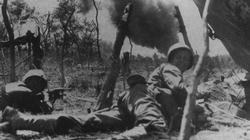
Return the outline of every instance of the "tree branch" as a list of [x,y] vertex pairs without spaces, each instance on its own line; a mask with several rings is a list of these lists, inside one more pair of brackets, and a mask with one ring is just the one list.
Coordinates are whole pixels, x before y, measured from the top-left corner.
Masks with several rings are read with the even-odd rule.
[[191,135],[191,122],[193,117],[193,113],[195,106],[196,97],[195,94],[197,93],[197,89],[199,82],[199,78],[198,78],[201,71],[200,72],[205,56],[207,56],[209,48],[209,39],[207,31],[207,17],[209,5],[211,0],[206,0],[206,2],[202,18],[203,18],[203,27],[204,47],[193,72],[191,82],[191,87],[187,89],[188,93],[185,106],[183,115],[182,120],[180,133],[179,140],[189,140],[189,139]]
[[95,0],[91,0],[93,1],[94,8],[95,6],[96,13],[95,17],[96,23],[96,30],[97,36],[96,40],[98,52],[99,59],[101,59],[101,54],[99,40],[99,22],[98,21],[99,11],[96,3]]
[[127,37],[128,30],[127,25],[128,27],[128,18],[131,12],[132,8],[131,9],[132,5],[130,2],[126,7],[124,11],[126,11],[123,16],[122,21],[121,19],[120,23],[118,27],[118,30],[113,48],[112,57],[112,61],[110,70],[104,84],[102,88],[102,90],[98,99],[97,106],[96,104],[95,110],[99,110],[104,108],[109,107],[112,105],[114,90],[117,78],[119,76],[120,68],[120,54],[126,35]]
[[[11,24],[9,18],[7,14],[7,6],[8,0],[4,0],[3,2],[2,9],[3,21],[7,30],[9,38],[10,43],[11,42],[14,41],[14,32],[12,26],[11,28]],[[11,45],[10,48],[10,57],[11,55],[10,59],[11,63],[10,68],[11,73],[10,76],[10,80],[11,82],[15,81],[15,49],[14,45]]]
[[22,45],[26,44],[28,41],[28,36],[26,35],[19,37],[15,39],[12,41],[10,41],[0,42],[0,48],[3,48],[11,46]]

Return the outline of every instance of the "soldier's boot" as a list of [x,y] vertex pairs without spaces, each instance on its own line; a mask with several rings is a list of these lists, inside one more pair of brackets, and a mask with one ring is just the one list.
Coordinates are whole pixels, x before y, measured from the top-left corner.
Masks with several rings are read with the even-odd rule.
[[10,107],[6,107],[2,115],[2,121],[5,122],[9,122],[10,128],[13,131],[11,132],[18,130],[29,130],[47,133],[50,134],[56,134],[57,132],[57,117],[49,116],[38,116],[26,115]]

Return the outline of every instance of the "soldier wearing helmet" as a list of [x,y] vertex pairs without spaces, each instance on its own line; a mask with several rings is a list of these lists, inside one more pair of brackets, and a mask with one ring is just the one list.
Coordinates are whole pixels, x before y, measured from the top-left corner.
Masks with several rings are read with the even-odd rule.
[[174,116],[178,116],[179,113],[178,108],[183,107],[185,103],[186,91],[182,84],[182,75],[184,71],[192,67],[193,61],[193,53],[187,46],[179,45],[173,45],[169,50],[167,62],[154,70],[149,79],[147,84],[146,80],[141,75],[132,75],[127,80],[130,89],[120,94],[116,107],[99,112],[94,112],[90,114],[77,116],[68,115],[50,116],[44,117],[26,116],[15,110],[10,108],[6,108],[2,116],[4,121],[10,122],[10,126],[12,130],[18,130],[22,129],[40,131],[48,133],[55,133],[60,134],[69,132],[69,130],[73,130],[83,132],[110,131],[111,130],[129,130],[124,133],[119,134],[117,137],[122,138],[136,138],[146,134],[151,131],[159,131],[163,132],[169,129],[169,123]]
[[161,65],[153,71],[148,80],[148,88],[149,92],[157,101],[161,106],[162,112],[168,121],[168,123],[174,119],[176,119],[175,124],[175,127],[178,129],[180,126],[180,120],[179,120],[175,118],[181,118],[182,114],[182,110],[185,104],[185,102],[187,94],[183,81],[183,74],[184,72],[192,67],[194,59],[192,50],[187,46],[183,44],[178,43],[173,45],[169,48],[169,49],[167,57],[167,62]]

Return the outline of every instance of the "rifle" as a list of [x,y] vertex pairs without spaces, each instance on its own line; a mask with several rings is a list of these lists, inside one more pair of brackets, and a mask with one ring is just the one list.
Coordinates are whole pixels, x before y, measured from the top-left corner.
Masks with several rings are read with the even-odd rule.
[[49,89],[47,92],[49,96],[49,100],[53,105],[57,99],[63,99],[63,97],[67,94],[64,94],[64,91],[71,90],[71,88],[56,88],[52,89]]

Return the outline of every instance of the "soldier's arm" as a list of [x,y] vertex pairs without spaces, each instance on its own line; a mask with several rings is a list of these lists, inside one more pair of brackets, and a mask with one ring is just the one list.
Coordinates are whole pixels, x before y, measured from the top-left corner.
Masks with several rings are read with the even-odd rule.
[[148,80],[149,88],[155,95],[155,96],[161,93],[172,94],[172,90],[177,87],[180,87],[182,82],[182,75],[181,73],[175,66],[167,64],[162,64],[162,65],[155,69],[151,74]]
[[162,68],[161,75],[164,80],[164,82],[172,91],[174,88],[178,88],[182,86],[182,83],[183,79],[182,74],[175,66],[171,65],[163,65]]
[[186,88],[184,83],[183,81],[183,77],[181,72],[175,67],[170,65],[167,65],[162,68],[162,75],[164,79],[164,81],[170,88],[172,92],[173,97],[174,97],[178,107],[184,107],[187,94]]
[[178,71],[174,69],[168,69],[166,67],[163,71],[163,76],[165,81],[169,86],[171,88],[172,94],[178,107],[184,107],[186,99],[187,93],[186,88],[183,81],[182,74]]
[[[163,64],[153,72],[150,81],[155,81],[151,83],[155,84],[154,85],[153,88],[149,88],[155,93],[161,93],[172,95],[173,95],[175,102],[176,100],[176,104],[178,107],[182,107],[185,105],[185,101],[187,94],[186,88],[185,87],[183,81],[182,73],[174,66],[169,64]],[[160,94],[156,94],[158,95]]]
[[153,94],[152,97],[155,97],[161,93],[164,93],[171,94],[171,90],[170,89],[166,87],[167,86],[163,84],[164,82],[163,75],[162,77],[162,72],[163,68],[162,70],[163,65],[162,65],[158,67],[150,74],[148,81],[148,89],[150,90],[150,94]]
[[148,80],[148,84],[151,86],[152,85],[153,86],[160,87],[163,85],[161,84],[163,79],[162,78],[161,74],[162,68],[162,66],[160,66],[156,68],[150,75]]

